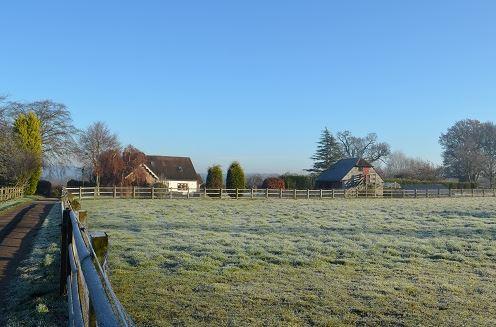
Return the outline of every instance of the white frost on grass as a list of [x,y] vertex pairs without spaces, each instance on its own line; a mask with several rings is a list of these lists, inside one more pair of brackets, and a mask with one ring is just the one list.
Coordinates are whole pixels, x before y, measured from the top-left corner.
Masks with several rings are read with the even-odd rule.
[[408,199],[307,200],[241,200],[237,201],[201,200],[100,200],[83,202],[83,208],[88,210],[89,229],[105,231],[110,235],[110,264],[112,282],[119,297],[138,324],[166,326],[171,324],[188,325],[354,325],[496,325],[496,198],[475,199]]
[[59,247],[60,228],[59,224],[61,220],[60,206],[54,205],[34,238],[32,251],[26,260],[22,261],[18,270],[19,277],[11,283],[8,296],[9,302],[7,308],[0,308],[0,315],[4,320],[0,319],[0,325],[11,326],[66,326],[66,299],[59,296],[59,264],[60,260]]

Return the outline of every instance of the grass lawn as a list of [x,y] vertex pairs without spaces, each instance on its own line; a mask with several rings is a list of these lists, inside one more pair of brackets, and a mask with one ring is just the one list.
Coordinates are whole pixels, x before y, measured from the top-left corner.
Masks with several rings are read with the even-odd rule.
[[196,325],[351,325],[416,326],[420,325],[467,326],[496,326],[496,198],[468,198],[464,199],[436,199],[291,200],[99,200],[83,202],[83,209],[88,210],[90,230],[106,231],[110,236],[110,259],[111,279],[118,296],[137,324],[147,326]]

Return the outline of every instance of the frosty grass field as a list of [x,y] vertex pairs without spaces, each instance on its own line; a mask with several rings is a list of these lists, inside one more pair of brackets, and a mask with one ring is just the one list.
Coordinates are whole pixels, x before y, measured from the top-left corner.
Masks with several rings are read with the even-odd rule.
[[121,301],[138,325],[319,325],[393,325],[496,326],[496,198],[468,198],[464,199],[415,199],[297,200],[85,200],[82,207],[89,212],[89,229],[109,232],[111,245],[109,256],[112,283]]

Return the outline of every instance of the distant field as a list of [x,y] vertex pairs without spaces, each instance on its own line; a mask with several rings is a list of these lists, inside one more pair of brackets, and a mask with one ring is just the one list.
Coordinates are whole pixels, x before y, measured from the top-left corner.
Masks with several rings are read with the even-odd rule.
[[111,241],[110,257],[111,279],[117,294],[138,325],[284,325],[393,325],[496,326],[496,200],[492,198],[445,199],[391,200],[386,199],[322,201],[318,200],[249,200],[235,201],[201,200],[195,201],[173,200],[86,200],[82,206],[89,211],[89,229],[107,231]]

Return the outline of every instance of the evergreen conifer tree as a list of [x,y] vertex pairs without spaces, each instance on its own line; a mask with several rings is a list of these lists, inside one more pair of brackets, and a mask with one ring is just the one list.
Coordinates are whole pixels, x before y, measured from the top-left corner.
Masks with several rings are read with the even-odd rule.
[[35,161],[34,168],[28,172],[28,176],[25,176],[26,184],[25,189],[25,193],[29,195],[35,193],[39,181],[42,173],[42,145],[41,122],[34,112],[30,112],[26,114],[22,113],[18,115],[14,123],[14,133],[16,136],[20,147],[31,154]]
[[229,168],[226,179],[226,187],[229,189],[244,189],[246,186],[245,174],[239,162],[233,162]]
[[314,174],[318,174],[329,168],[334,163],[343,158],[343,153],[341,147],[334,137],[326,127],[322,132],[320,140],[317,144],[317,149],[315,153],[311,158],[314,162],[313,168],[306,170]]
[[219,189],[223,187],[223,174],[220,165],[214,165],[208,169],[208,172],[206,180],[206,188],[213,189]]

